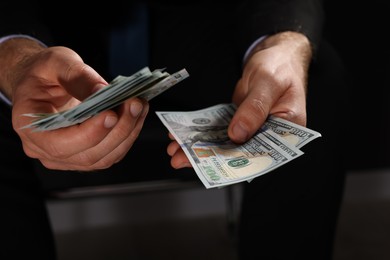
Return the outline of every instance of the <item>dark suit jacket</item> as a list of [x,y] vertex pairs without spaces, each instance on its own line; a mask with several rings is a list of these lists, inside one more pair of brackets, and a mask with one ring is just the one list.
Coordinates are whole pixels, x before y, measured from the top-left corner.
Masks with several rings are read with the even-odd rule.
[[[322,1],[312,0],[295,0],[291,1],[281,0],[268,0],[266,1],[236,1],[232,3],[206,4],[202,1],[189,1],[185,4],[173,4],[174,1],[145,1],[151,9],[153,23],[160,24],[159,29],[165,31],[184,29],[179,35],[185,35],[189,37],[201,37],[206,27],[220,25],[222,29],[229,26],[229,34],[220,40],[226,39],[237,43],[238,53],[241,57],[248,46],[261,35],[270,34],[284,30],[302,31],[310,38],[314,45],[318,44],[322,31],[323,18]],[[2,15],[0,19],[0,36],[13,33],[26,33],[41,39],[49,44],[69,44],[77,50],[83,52],[90,52],[96,55],[100,40],[107,41],[107,32],[114,26],[120,26],[134,17],[127,11],[134,7],[136,0],[129,4],[125,4],[120,1],[111,1],[112,5],[104,4],[94,4],[93,8],[89,6],[82,6],[71,2],[60,7],[44,4],[39,1],[26,1],[22,4],[18,1],[6,1],[2,5]],[[174,27],[164,29],[161,22]],[[180,40],[176,43],[180,45],[182,41]]]

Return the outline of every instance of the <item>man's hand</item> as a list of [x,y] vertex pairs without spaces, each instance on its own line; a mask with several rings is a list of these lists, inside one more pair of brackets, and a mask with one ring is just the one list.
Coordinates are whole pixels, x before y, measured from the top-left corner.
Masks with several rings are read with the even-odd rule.
[[304,126],[306,125],[306,89],[308,68],[311,60],[311,47],[309,41],[304,35],[294,32],[284,32],[267,37],[257,46],[249,57],[245,65],[242,77],[237,84],[233,96],[233,101],[238,107],[238,108],[229,126],[228,133],[231,140],[237,143],[242,143],[248,140],[262,125],[270,114],[280,117]]
[[[306,125],[306,96],[307,74],[312,55],[311,47],[308,40],[304,35],[294,32],[283,32],[268,37],[256,46],[248,58],[244,67],[242,77],[237,84],[232,99],[238,108],[230,123],[228,130],[228,134],[231,140],[236,143],[243,143],[252,137],[265,121],[267,116],[271,114],[304,126]],[[168,146],[167,151],[171,157],[171,165],[175,168],[191,167],[190,163],[180,146],[174,139],[172,135],[169,135],[172,141]]]
[[105,111],[81,124],[56,130],[41,132],[34,132],[30,129],[20,129],[30,123],[31,118],[22,115],[26,113],[53,113],[66,110],[77,105],[84,99],[94,92],[108,84],[97,72],[83,62],[80,56],[69,48],[61,47],[53,47],[49,48],[36,44],[33,40],[20,38],[7,41],[0,45],[0,56],[2,61],[9,61],[8,65],[0,61],[0,66],[7,68],[0,74],[0,85],[2,90],[12,101],[12,120],[14,129],[20,137],[25,153],[30,157],[39,159],[45,167],[52,169],[67,170],[90,171],[107,168],[121,160],[133,145],[141,130],[148,111],[149,106],[147,102],[137,98],[128,100],[116,110]]

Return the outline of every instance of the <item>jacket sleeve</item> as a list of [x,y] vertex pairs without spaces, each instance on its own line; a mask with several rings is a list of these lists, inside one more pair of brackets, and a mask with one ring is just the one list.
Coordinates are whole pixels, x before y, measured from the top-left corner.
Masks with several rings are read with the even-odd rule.
[[314,52],[321,40],[324,21],[323,1],[319,0],[268,0],[260,1],[250,0],[243,1],[239,9],[238,36],[242,55],[246,50],[255,40],[264,35],[274,34],[283,31],[296,31],[305,34],[311,42]]

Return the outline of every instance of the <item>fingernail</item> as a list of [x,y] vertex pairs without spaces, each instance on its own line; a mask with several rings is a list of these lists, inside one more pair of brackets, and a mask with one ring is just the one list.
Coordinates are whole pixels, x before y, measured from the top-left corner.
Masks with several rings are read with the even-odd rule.
[[113,116],[107,116],[105,119],[104,123],[104,127],[106,127],[108,129],[112,128],[113,127],[114,127],[118,120],[117,117]]
[[130,107],[130,112],[133,117],[138,117],[141,112],[143,108],[142,104],[138,102],[133,102]]
[[237,122],[234,126],[232,130],[234,137],[238,140],[243,142],[247,140],[248,136],[248,132],[245,127],[241,122]]

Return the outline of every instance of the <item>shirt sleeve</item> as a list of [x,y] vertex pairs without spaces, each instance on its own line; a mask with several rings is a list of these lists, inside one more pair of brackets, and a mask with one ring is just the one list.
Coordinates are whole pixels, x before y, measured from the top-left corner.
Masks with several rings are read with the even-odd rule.
[[10,35],[5,36],[1,37],[0,38],[0,44],[1,44],[6,41],[10,39],[19,38],[25,38],[37,41],[39,43],[43,46],[47,47],[44,43],[36,38],[29,35],[23,34],[12,34]]
[[249,55],[255,47],[267,37],[267,35],[263,35],[265,36],[262,36],[253,42],[246,51],[243,58],[243,63],[245,63]]

